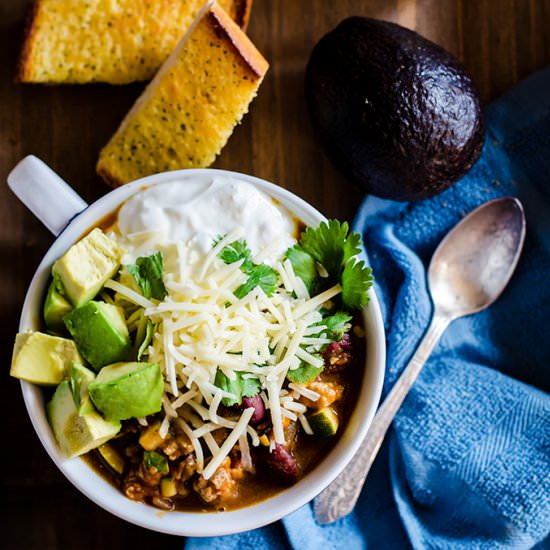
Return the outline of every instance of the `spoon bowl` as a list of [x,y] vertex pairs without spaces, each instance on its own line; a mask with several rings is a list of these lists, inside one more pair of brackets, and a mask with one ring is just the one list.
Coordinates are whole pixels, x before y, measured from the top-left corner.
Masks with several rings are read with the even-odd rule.
[[513,273],[519,259],[525,235],[525,220],[521,203],[517,199],[508,197],[489,201],[473,211],[458,224],[440,243],[431,261],[428,273],[428,281],[433,301],[441,313],[454,319],[461,316],[478,312],[485,308],[496,300],[507,284]]

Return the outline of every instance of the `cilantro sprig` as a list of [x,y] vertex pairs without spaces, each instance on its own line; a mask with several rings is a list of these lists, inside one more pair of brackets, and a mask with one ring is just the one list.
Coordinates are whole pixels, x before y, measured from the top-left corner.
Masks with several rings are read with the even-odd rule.
[[371,269],[365,265],[364,261],[352,260],[345,264],[341,277],[342,295],[342,300],[345,305],[351,308],[362,308],[366,306],[369,299],[368,294],[368,290],[372,285],[373,279]]
[[242,373],[237,371],[233,380],[229,378],[219,369],[216,371],[215,382],[214,381],[215,386],[229,393],[233,394],[235,398],[226,397],[222,398],[221,402],[224,406],[241,405],[243,397],[252,397],[256,395],[260,392],[261,386],[260,381],[256,378],[244,378]]
[[[245,240],[237,240],[227,245],[219,252],[218,256],[224,263],[229,264],[242,260],[243,261],[240,267],[241,271],[249,276],[247,280],[234,291],[234,295],[238,298],[241,299],[259,285],[267,296],[272,296],[276,289],[278,284],[278,274],[274,269],[265,264],[255,264],[251,259],[251,252],[247,245]],[[219,238],[214,241],[214,246],[219,242]]]
[[253,264],[247,271],[242,270],[249,275],[248,279],[234,291],[234,295],[238,298],[241,299],[257,286],[260,286],[267,296],[272,296],[277,286],[278,280],[278,276],[277,272],[265,264],[261,264],[257,265]]
[[133,276],[140,288],[142,293],[145,298],[154,298],[158,300],[163,300],[167,293],[162,277],[164,268],[163,263],[163,257],[161,251],[152,255],[144,257],[139,257],[134,265],[125,266],[129,273]]
[[[349,309],[360,309],[368,304],[368,290],[372,285],[373,279],[371,270],[362,260],[358,260],[357,256],[360,252],[361,239],[358,233],[350,232],[348,223],[330,219],[328,222],[323,222],[316,228],[309,227],[302,233],[299,244],[288,250],[285,254],[291,262],[296,275],[301,278],[308,288],[317,288],[331,284],[340,283],[342,290],[341,300],[344,306]],[[315,266],[315,262],[323,266],[328,275],[325,279],[317,274],[314,275],[311,266]]]
[[316,367],[307,363],[302,361],[299,366],[295,369],[288,371],[287,375],[287,379],[292,382],[300,384],[305,384],[312,381],[324,370],[324,366]]
[[317,324],[328,327],[322,331],[326,333],[327,337],[334,341],[340,341],[343,337],[351,328],[351,324],[352,316],[342,311],[338,311],[331,315],[326,316]]
[[[251,256],[251,252],[245,240],[237,240],[225,246],[217,256],[225,263],[230,264],[244,259],[241,269],[248,270],[252,265]],[[215,240],[214,245],[218,243]]]
[[341,268],[351,258],[360,253],[360,236],[356,233],[349,233],[349,227],[347,222],[340,223],[338,220],[330,220],[327,222],[323,222],[316,228],[308,227],[302,234],[300,240],[300,245],[302,249],[313,257],[318,262],[323,265],[329,274],[337,273]]
[[315,287],[318,276],[314,258],[299,246],[295,246],[288,249],[285,254],[285,257],[290,260],[294,272],[296,276],[301,278],[310,294],[311,294]]

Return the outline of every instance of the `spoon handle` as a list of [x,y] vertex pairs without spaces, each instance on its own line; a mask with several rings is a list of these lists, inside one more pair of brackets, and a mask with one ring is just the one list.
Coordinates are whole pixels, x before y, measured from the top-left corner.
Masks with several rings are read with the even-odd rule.
[[351,512],[358,498],[369,471],[377,455],[386,433],[409,391],[434,347],[450,322],[450,318],[436,312],[419,346],[405,369],[377,412],[365,438],[357,452],[342,472],[315,500],[314,509],[317,521],[322,524],[331,523]]

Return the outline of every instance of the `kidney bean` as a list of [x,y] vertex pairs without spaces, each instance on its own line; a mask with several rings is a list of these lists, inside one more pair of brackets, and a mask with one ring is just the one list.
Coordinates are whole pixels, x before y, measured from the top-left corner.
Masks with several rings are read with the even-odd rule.
[[259,395],[251,397],[243,397],[242,402],[243,408],[247,408],[254,407],[254,412],[250,421],[252,424],[256,424],[262,421],[265,415],[265,408],[263,400]]
[[351,348],[352,348],[351,340],[348,334],[344,334],[342,339],[338,342],[334,342],[328,345],[323,354],[324,359],[327,372],[339,372],[351,364],[352,360]]
[[274,448],[269,454],[266,459],[269,466],[285,480],[291,482],[297,481],[298,473],[298,464],[296,459],[283,445],[275,444]]

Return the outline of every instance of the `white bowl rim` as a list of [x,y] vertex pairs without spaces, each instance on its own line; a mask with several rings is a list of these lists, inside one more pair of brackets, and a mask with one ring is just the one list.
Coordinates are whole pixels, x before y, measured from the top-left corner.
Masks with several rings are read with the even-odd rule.
[[[46,418],[42,392],[38,386],[22,381],[21,388],[27,410],[35,431],[51,459],[72,484],[95,503],[118,517],[136,525],[167,534],[191,536],[215,536],[232,534],[265,526],[296,510],[311,500],[335,479],[356,452],[365,436],[379,402],[384,378],[385,362],[385,340],[384,327],[377,297],[372,287],[369,292],[370,302],[364,313],[367,346],[366,361],[368,368],[363,377],[357,404],[339,441],[323,461],[296,484],[263,501],[237,510],[221,512],[195,512],[181,511],[163,512],[149,505],[131,501],[80,458],[66,459],[58,448]],[[187,178],[216,176],[231,177],[250,183],[277,200],[292,213],[309,225],[326,220],[324,216],[312,206],[286,189],[256,177],[237,172],[218,169],[186,169],[166,172],[145,177],[111,191],[90,205],[73,219],[55,240],[42,259],[29,286],[22,310],[19,328],[20,332],[37,327],[41,302],[52,263],[76,240],[133,194],[148,186]]]

